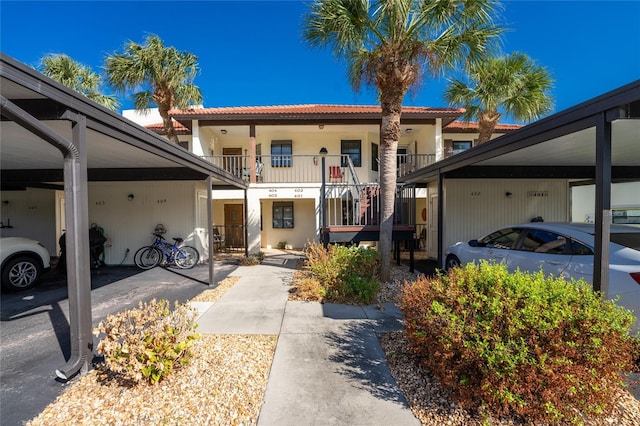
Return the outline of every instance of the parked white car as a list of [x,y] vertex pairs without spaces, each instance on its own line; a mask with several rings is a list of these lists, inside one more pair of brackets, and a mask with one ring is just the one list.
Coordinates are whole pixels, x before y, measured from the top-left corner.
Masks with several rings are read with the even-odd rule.
[[[542,268],[546,274],[578,279],[583,278],[588,282],[593,282],[595,228],[593,224],[579,223],[556,223],[535,222],[508,226],[497,230],[479,239],[466,242],[459,242],[447,248],[445,252],[445,269],[484,259],[491,262],[504,262],[510,271],[515,271],[518,267],[521,271],[536,272]],[[612,224],[610,228],[609,285],[608,297],[612,299],[620,295],[618,304],[635,311],[638,319],[640,312],[640,226]],[[638,330],[639,320],[634,328]]]
[[2,237],[0,242],[1,279],[2,289],[12,291],[25,290],[36,285],[42,273],[50,269],[50,257],[49,253],[42,243],[31,239],[19,237]]

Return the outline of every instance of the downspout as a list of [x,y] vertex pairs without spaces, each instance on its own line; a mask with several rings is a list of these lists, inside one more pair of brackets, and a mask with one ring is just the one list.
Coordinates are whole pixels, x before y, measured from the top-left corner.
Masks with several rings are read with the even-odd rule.
[[209,268],[209,278],[208,282],[209,286],[215,285],[214,278],[215,274],[214,267],[214,245],[212,232],[213,228],[212,203],[212,193],[213,189],[212,184],[212,178],[210,174],[206,179],[207,191],[207,227],[208,231],[207,233],[209,260],[208,264]]
[[245,242],[244,246],[245,252],[245,257],[249,257],[248,242],[249,235],[248,232],[248,225],[247,221],[248,215],[248,190],[246,187],[244,190],[244,238]]
[[59,149],[64,156],[64,178],[66,203],[65,214],[67,226],[66,234],[67,268],[71,345],[71,357],[64,367],[56,371],[57,377],[66,380],[79,371],[87,372],[93,357],[93,346],[90,291],[90,278],[88,252],[89,252],[88,239],[80,237],[88,230],[87,193],[86,149],[80,149],[81,141],[86,141],[86,117],[67,111],[61,117],[73,122],[73,142],[69,141],[1,95],[2,115]]

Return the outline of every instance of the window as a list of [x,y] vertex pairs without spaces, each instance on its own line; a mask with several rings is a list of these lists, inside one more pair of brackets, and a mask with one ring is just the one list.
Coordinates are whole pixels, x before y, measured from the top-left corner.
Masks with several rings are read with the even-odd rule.
[[292,140],[275,140],[271,142],[271,167],[292,167]]
[[350,157],[354,167],[361,167],[361,140],[341,140],[341,154],[343,158],[341,166],[344,167],[348,167],[347,161],[345,160],[344,156]]
[[379,155],[378,150],[378,145],[374,143],[371,143],[371,170],[373,171],[377,171],[379,170],[379,166],[378,161],[379,161],[378,156]]
[[454,155],[460,153],[469,149],[473,146],[473,142],[471,141],[452,141],[452,154]]
[[407,147],[398,147],[397,150],[397,163],[398,165],[407,163],[407,154],[408,152]]
[[612,210],[612,219],[613,223],[632,224],[640,224],[640,208],[635,208],[621,209],[617,208]]
[[178,145],[187,150],[189,150],[189,142],[187,141],[178,141]]
[[293,202],[273,202],[273,228],[294,228],[294,223]]
[[530,229],[523,240],[519,250],[539,253],[552,254],[565,254],[567,247],[567,238],[558,234],[552,232],[536,229]]
[[574,240],[572,240],[571,243],[571,248],[574,255],[586,255],[590,256],[594,255],[594,252],[589,247],[584,244]]
[[521,230],[519,229],[506,228],[495,232],[485,237],[479,241],[479,245],[483,247],[495,248],[502,249],[512,249],[516,241],[518,240]]

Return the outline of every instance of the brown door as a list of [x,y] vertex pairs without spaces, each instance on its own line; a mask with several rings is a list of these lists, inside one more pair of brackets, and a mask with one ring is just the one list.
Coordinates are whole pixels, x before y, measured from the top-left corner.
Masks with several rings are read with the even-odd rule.
[[242,171],[244,166],[242,163],[242,148],[223,148],[224,163],[224,169],[238,177],[242,176]]
[[225,204],[224,208],[225,232],[225,243],[227,247],[236,248],[244,248],[244,233],[243,210],[244,208],[242,204]]

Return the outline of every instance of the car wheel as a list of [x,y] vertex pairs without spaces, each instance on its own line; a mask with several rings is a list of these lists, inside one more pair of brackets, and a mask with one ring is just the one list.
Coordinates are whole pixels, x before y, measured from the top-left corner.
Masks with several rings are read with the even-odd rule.
[[19,256],[8,261],[2,271],[2,287],[7,290],[13,291],[29,289],[37,284],[42,269],[39,263],[29,256]]
[[459,267],[461,264],[460,260],[454,255],[448,255],[446,259],[445,266],[447,271],[451,269],[452,268]]

